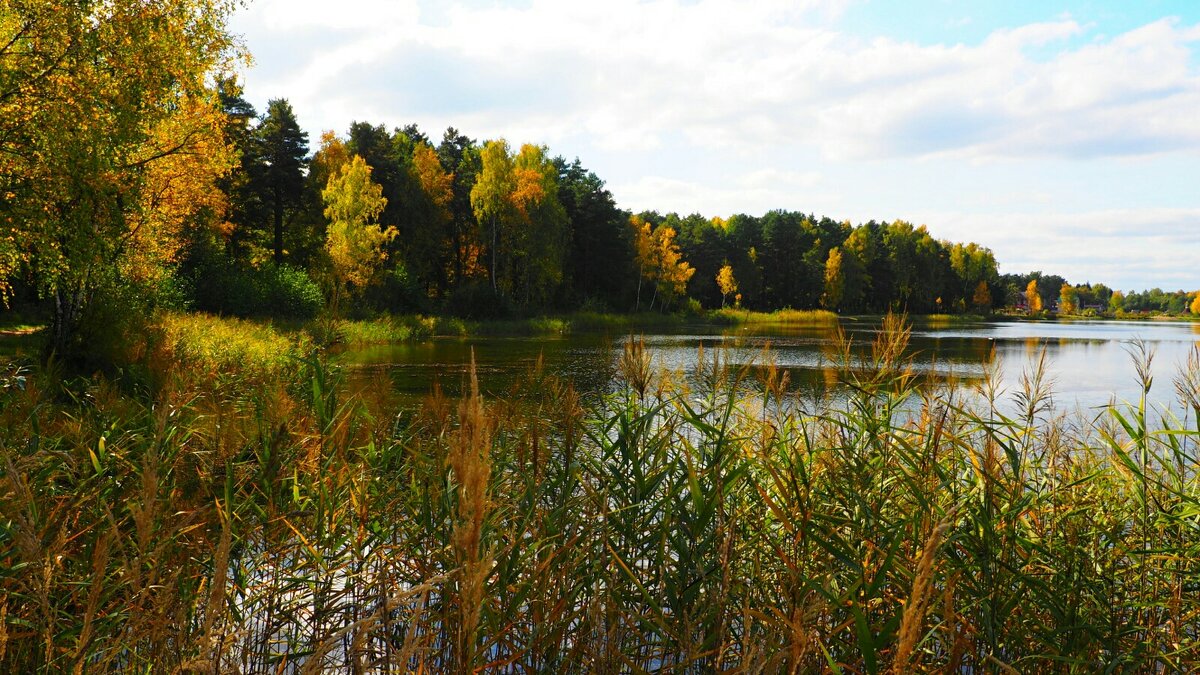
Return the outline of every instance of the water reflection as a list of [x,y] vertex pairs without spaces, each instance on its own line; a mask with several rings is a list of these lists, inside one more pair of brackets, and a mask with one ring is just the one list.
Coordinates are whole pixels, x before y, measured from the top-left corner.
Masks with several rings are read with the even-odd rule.
[[[1063,323],[1039,321],[1001,322],[940,322],[914,324],[908,354],[915,377],[924,382],[953,380],[958,387],[977,388],[990,368],[999,378],[999,397],[1010,397],[1018,389],[1022,372],[1046,350],[1047,371],[1060,406],[1089,408],[1107,404],[1111,400],[1135,401],[1140,393],[1127,344],[1143,339],[1156,353],[1152,370],[1157,384],[1150,398],[1161,406],[1172,401],[1175,393],[1170,383],[1200,335],[1200,324],[1104,321]],[[379,346],[343,352],[338,359],[349,367],[352,381],[365,388],[370,373],[383,373],[399,396],[415,401],[428,392],[436,379],[451,396],[460,392],[473,353],[483,387],[491,396],[507,396],[518,376],[531,368],[540,356],[549,372],[571,380],[580,392],[593,394],[609,390],[614,380],[617,355],[628,335],[578,334],[568,336],[443,339],[411,344]],[[655,365],[685,380],[695,375],[699,350],[725,349],[723,359],[734,367],[764,363],[763,351],[769,349],[770,359],[789,378],[794,391],[837,390],[845,348],[852,361],[869,362],[871,346],[880,329],[878,322],[848,319],[841,324],[849,344],[840,346],[829,326],[771,327],[767,329],[694,327],[670,333],[662,332],[642,336]]]

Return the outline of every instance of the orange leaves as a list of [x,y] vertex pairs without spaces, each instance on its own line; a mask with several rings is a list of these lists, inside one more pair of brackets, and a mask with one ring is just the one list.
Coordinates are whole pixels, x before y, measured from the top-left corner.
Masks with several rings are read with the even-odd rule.
[[1028,284],[1025,293],[1028,308],[1031,313],[1036,313],[1041,311],[1043,306],[1036,279],[1032,279]]
[[435,150],[429,145],[425,143],[419,143],[414,150],[412,160],[414,173],[423,191],[435,205],[446,213],[446,218],[449,218],[448,209],[453,196],[452,188],[453,184],[453,176],[443,170]]
[[530,210],[544,199],[545,195],[541,172],[531,167],[519,167],[514,170],[514,188],[509,197],[510,202],[523,218],[528,218]]

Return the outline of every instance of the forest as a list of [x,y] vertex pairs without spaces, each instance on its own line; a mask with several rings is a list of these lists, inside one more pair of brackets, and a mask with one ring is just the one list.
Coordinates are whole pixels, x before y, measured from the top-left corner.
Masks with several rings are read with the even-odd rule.
[[[52,350],[64,356],[81,352],[127,320],[151,317],[156,309],[193,310],[229,316],[313,318],[319,315],[432,314],[482,319],[570,312],[695,312],[724,306],[763,311],[818,308],[843,313],[987,313],[1007,307],[1028,309],[1028,283],[1038,281],[1039,308],[1067,313],[1186,312],[1195,300],[1190,292],[1117,293],[1100,284],[1071,285],[1054,274],[1000,274],[993,253],[981,244],[940,241],[925,228],[900,220],[856,224],[792,210],[724,217],[622,211],[598,175],[540,145],[473,139],[451,127],[434,139],[413,124],[394,128],[363,121],[310,140],[288,100],[274,99],[260,112],[244,99],[235,74],[241,51],[215,19],[227,7],[216,1],[187,3],[195,12],[180,41],[164,44],[146,9],[113,4],[111,22],[80,26],[70,12],[51,18],[49,5],[18,3],[5,13],[0,145],[0,219],[0,293],[8,306],[33,307],[49,317]],[[71,11],[86,15],[86,2]]]

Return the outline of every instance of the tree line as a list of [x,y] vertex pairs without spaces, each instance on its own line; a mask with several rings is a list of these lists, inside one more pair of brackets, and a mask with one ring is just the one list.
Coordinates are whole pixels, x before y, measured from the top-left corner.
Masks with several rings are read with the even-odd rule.
[[1004,301],[995,257],[985,246],[938,241],[924,227],[901,221],[859,224],[780,209],[760,216],[740,214],[727,219],[653,212],[632,213],[618,207],[603,180],[576,160],[551,155],[545,146],[527,144],[515,149],[502,139],[479,142],[449,127],[436,142],[415,125],[393,128],[355,121],[343,136],[326,131],[310,156],[307,139],[287,101],[274,99],[259,118],[231,80],[221,86],[227,137],[240,159],[223,184],[230,207],[227,220],[208,241],[192,241],[184,272],[201,283],[207,270],[224,271],[225,266],[260,267],[269,262],[308,271],[317,280],[330,273],[328,188],[358,158],[379,190],[378,209],[358,225],[395,234],[380,239],[370,255],[372,270],[341,289],[346,300],[376,309],[399,311],[448,311],[474,315],[587,307],[612,311],[676,309],[688,305],[710,308],[731,304],[758,310],[819,307],[848,312],[902,309],[914,312],[988,311]]

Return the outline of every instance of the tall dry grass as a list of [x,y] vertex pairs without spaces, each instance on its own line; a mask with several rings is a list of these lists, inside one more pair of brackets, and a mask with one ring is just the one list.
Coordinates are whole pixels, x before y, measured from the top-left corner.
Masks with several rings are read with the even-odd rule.
[[974,395],[947,386],[918,389],[907,363],[907,327],[897,318],[868,350],[834,346],[844,397],[801,401],[768,352],[754,365],[730,367],[719,350],[704,353],[694,378],[660,372],[638,340],[626,343],[613,392],[588,396],[537,366],[508,395],[485,401],[472,381],[457,404],[435,388],[419,411],[399,411],[384,394],[347,400],[338,373],[316,357],[301,361],[295,381],[254,381],[238,392],[177,376],[150,397],[128,395],[100,379],[62,383],[43,373],[0,388],[0,668],[7,672],[835,672],[1188,672],[1197,668],[1200,606],[1197,360],[1173,382],[1189,416],[1155,423],[1144,399],[1085,420],[1055,412],[1042,365],[1035,363],[1016,394],[1019,413],[1005,415],[996,383],[985,381]]

